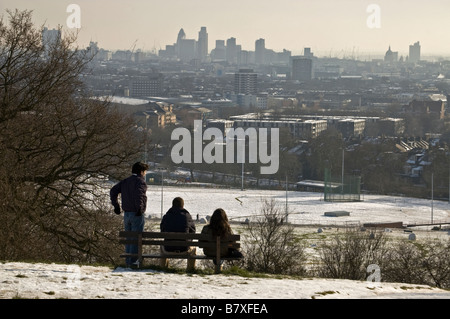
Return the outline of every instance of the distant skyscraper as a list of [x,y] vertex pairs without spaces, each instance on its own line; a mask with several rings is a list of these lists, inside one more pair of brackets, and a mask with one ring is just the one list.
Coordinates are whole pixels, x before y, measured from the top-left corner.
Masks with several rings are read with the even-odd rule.
[[201,27],[201,29],[199,33],[197,48],[198,57],[202,62],[205,61],[208,54],[208,34],[206,28],[207,27]]
[[183,28],[181,28],[178,34],[177,39],[177,43],[181,40],[185,39],[186,37],[185,33]]
[[197,52],[197,44],[196,40],[192,39],[186,39],[186,37],[185,33],[183,29],[180,29],[180,30],[177,37],[176,47],[176,51],[177,57],[181,60],[185,61],[189,61],[196,58]]
[[196,51],[197,53],[196,46],[196,40],[192,39],[183,39],[179,42],[178,47],[179,51],[178,56],[179,59],[183,61],[190,61],[196,58]]
[[181,28],[179,32],[177,38],[177,40],[176,45],[175,43],[177,57],[181,56],[180,55],[181,42],[186,38],[186,36],[183,28]]
[[240,72],[235,73],[234,87],[235,91],[236,94],[255,95],[257,92],[257,74],[252,71],[254,70],[250,69],[242,69],[238,71]]
[[225,41],[223,40],[216,40],[216,44],[215,49],[212,50],[211,55],[212,60],[219,61],[224,61],[226,58],[226,52]]
[[291,58],[291,76],[292,80],[304,81],[308,81],[312,79],[313,74],[312,67],[312,59],[302,56],[295,56]]
[[410,45],[409,48],[409,62],[414,63],[416,63],[420,61],[421,55],[421,49],[420,42],[417,42],[413,44],[415,45]]
[[237,62],[237,52],[236,39],[232,37],[233,38],[228,39],[226,43],[226,61],[232,64],[236,64]]
[[255,43],[255,63],[258,64],[265,64],[265,50],[266,52],[265,43],[265,39],[259,38],[261,39],[256,40]]

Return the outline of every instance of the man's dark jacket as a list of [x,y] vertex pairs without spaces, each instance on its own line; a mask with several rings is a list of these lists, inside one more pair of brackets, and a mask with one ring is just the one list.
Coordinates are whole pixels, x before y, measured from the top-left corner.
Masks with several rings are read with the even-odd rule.
[[[167,211],[162,220],[160,226],[161,232],[172,232],[191,233],[195,233],[196,229],[195,224],[190,214],[186,209],[178,207],[173,206]],[[165,251],[186,251],[188,247],[176,246],[165,246]]]
[[147,202],[147,198],[146,194],[147,190],[147,186],[144,177],[141,175],[134,174],[129,177],[121,181],[115,185],[111,188],[110,193],[111,202],[115,209],[119,208],[118,197],[119,193],[121,193],[121,203],[122,209],[126,212],[135,212],[139,216],[145,213],[146,209]]

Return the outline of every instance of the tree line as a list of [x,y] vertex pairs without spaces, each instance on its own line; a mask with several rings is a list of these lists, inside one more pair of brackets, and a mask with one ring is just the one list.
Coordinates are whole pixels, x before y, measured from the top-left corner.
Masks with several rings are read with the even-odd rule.
[[41,35],[42,28],[34,27],[31,11],[9,11],[0,21],[0,143],[0,193],[2,197],[0,205],[0,260],[31,260],[39,258],[57,261],[100,261],[111,260],[116,252],[109,247],[114,240],[119,221],[111,217],[109,203],[105,203],[103,191],[108,177],[119,178],[130,172],[129,163],[140,158],[144,139],[142,133],[137,130],[132,119],[110,110],[108,102],[92,99],[82,81],[83,72],[87,72],[91,58],[87,52],[77,48],[75,44],[76,34],[71,34],[44,44]]

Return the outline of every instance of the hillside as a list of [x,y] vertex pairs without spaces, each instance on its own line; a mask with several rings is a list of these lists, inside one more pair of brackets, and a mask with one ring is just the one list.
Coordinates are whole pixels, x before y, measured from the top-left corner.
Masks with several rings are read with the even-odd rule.
[[24,298],[57,299],[61,298],[82,299],[201,299],[313,299],[361,299],[370,298],[393,299],[445,299],[450,298],[450,291],[430,287],[422,285],[414,285],[399,283],[376,283],[360,281],[311,278],[304,279],[250,278],[240,276],[180,274],[168,273],[149,270],[129,270],[122,268],[113,269],[105,267],[47,264],[37,263],[33,264],[12,262],[0,264],[0,298]]

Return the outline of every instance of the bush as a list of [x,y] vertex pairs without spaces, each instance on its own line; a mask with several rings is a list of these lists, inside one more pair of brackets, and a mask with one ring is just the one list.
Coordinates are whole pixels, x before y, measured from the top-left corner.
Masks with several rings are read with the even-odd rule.
[[389,261],[383,270],[383,277],[385,281],[402,282],[416,284],[422,284],[444,288],[450,288],[450,241],[434,240],[427,240],[420,245],[416,242],[404,241],[399,241],[393,244],[386,257]]
[[386,249],[385,245],[386,241],[382,232],[378,231],[370,232],[363,232],[353,229],[346,229],[343,234],[337,234],[332,241],[322,243],[319,247],[319,264],[315,270],[316,274],[321,277],[357,280],[365,280],[367,277],[367,267],[372,264],[375,264],[382,268],[384,264],[384,256]]
[[249,271],[263,272],[274,274],[290,274],[301,275],[305,274],[305,269],[303,265],[306,259],[306,255],[302,244],[295,236],[293,226],[284,222],[284,215],[272,199],[271,201],[263,200],[262,207],[262,216],[255,221],[251,221],[247,227],[247,232],[249,237],[246,241],[246,246],[244,250],[246,259],[246,266]]

